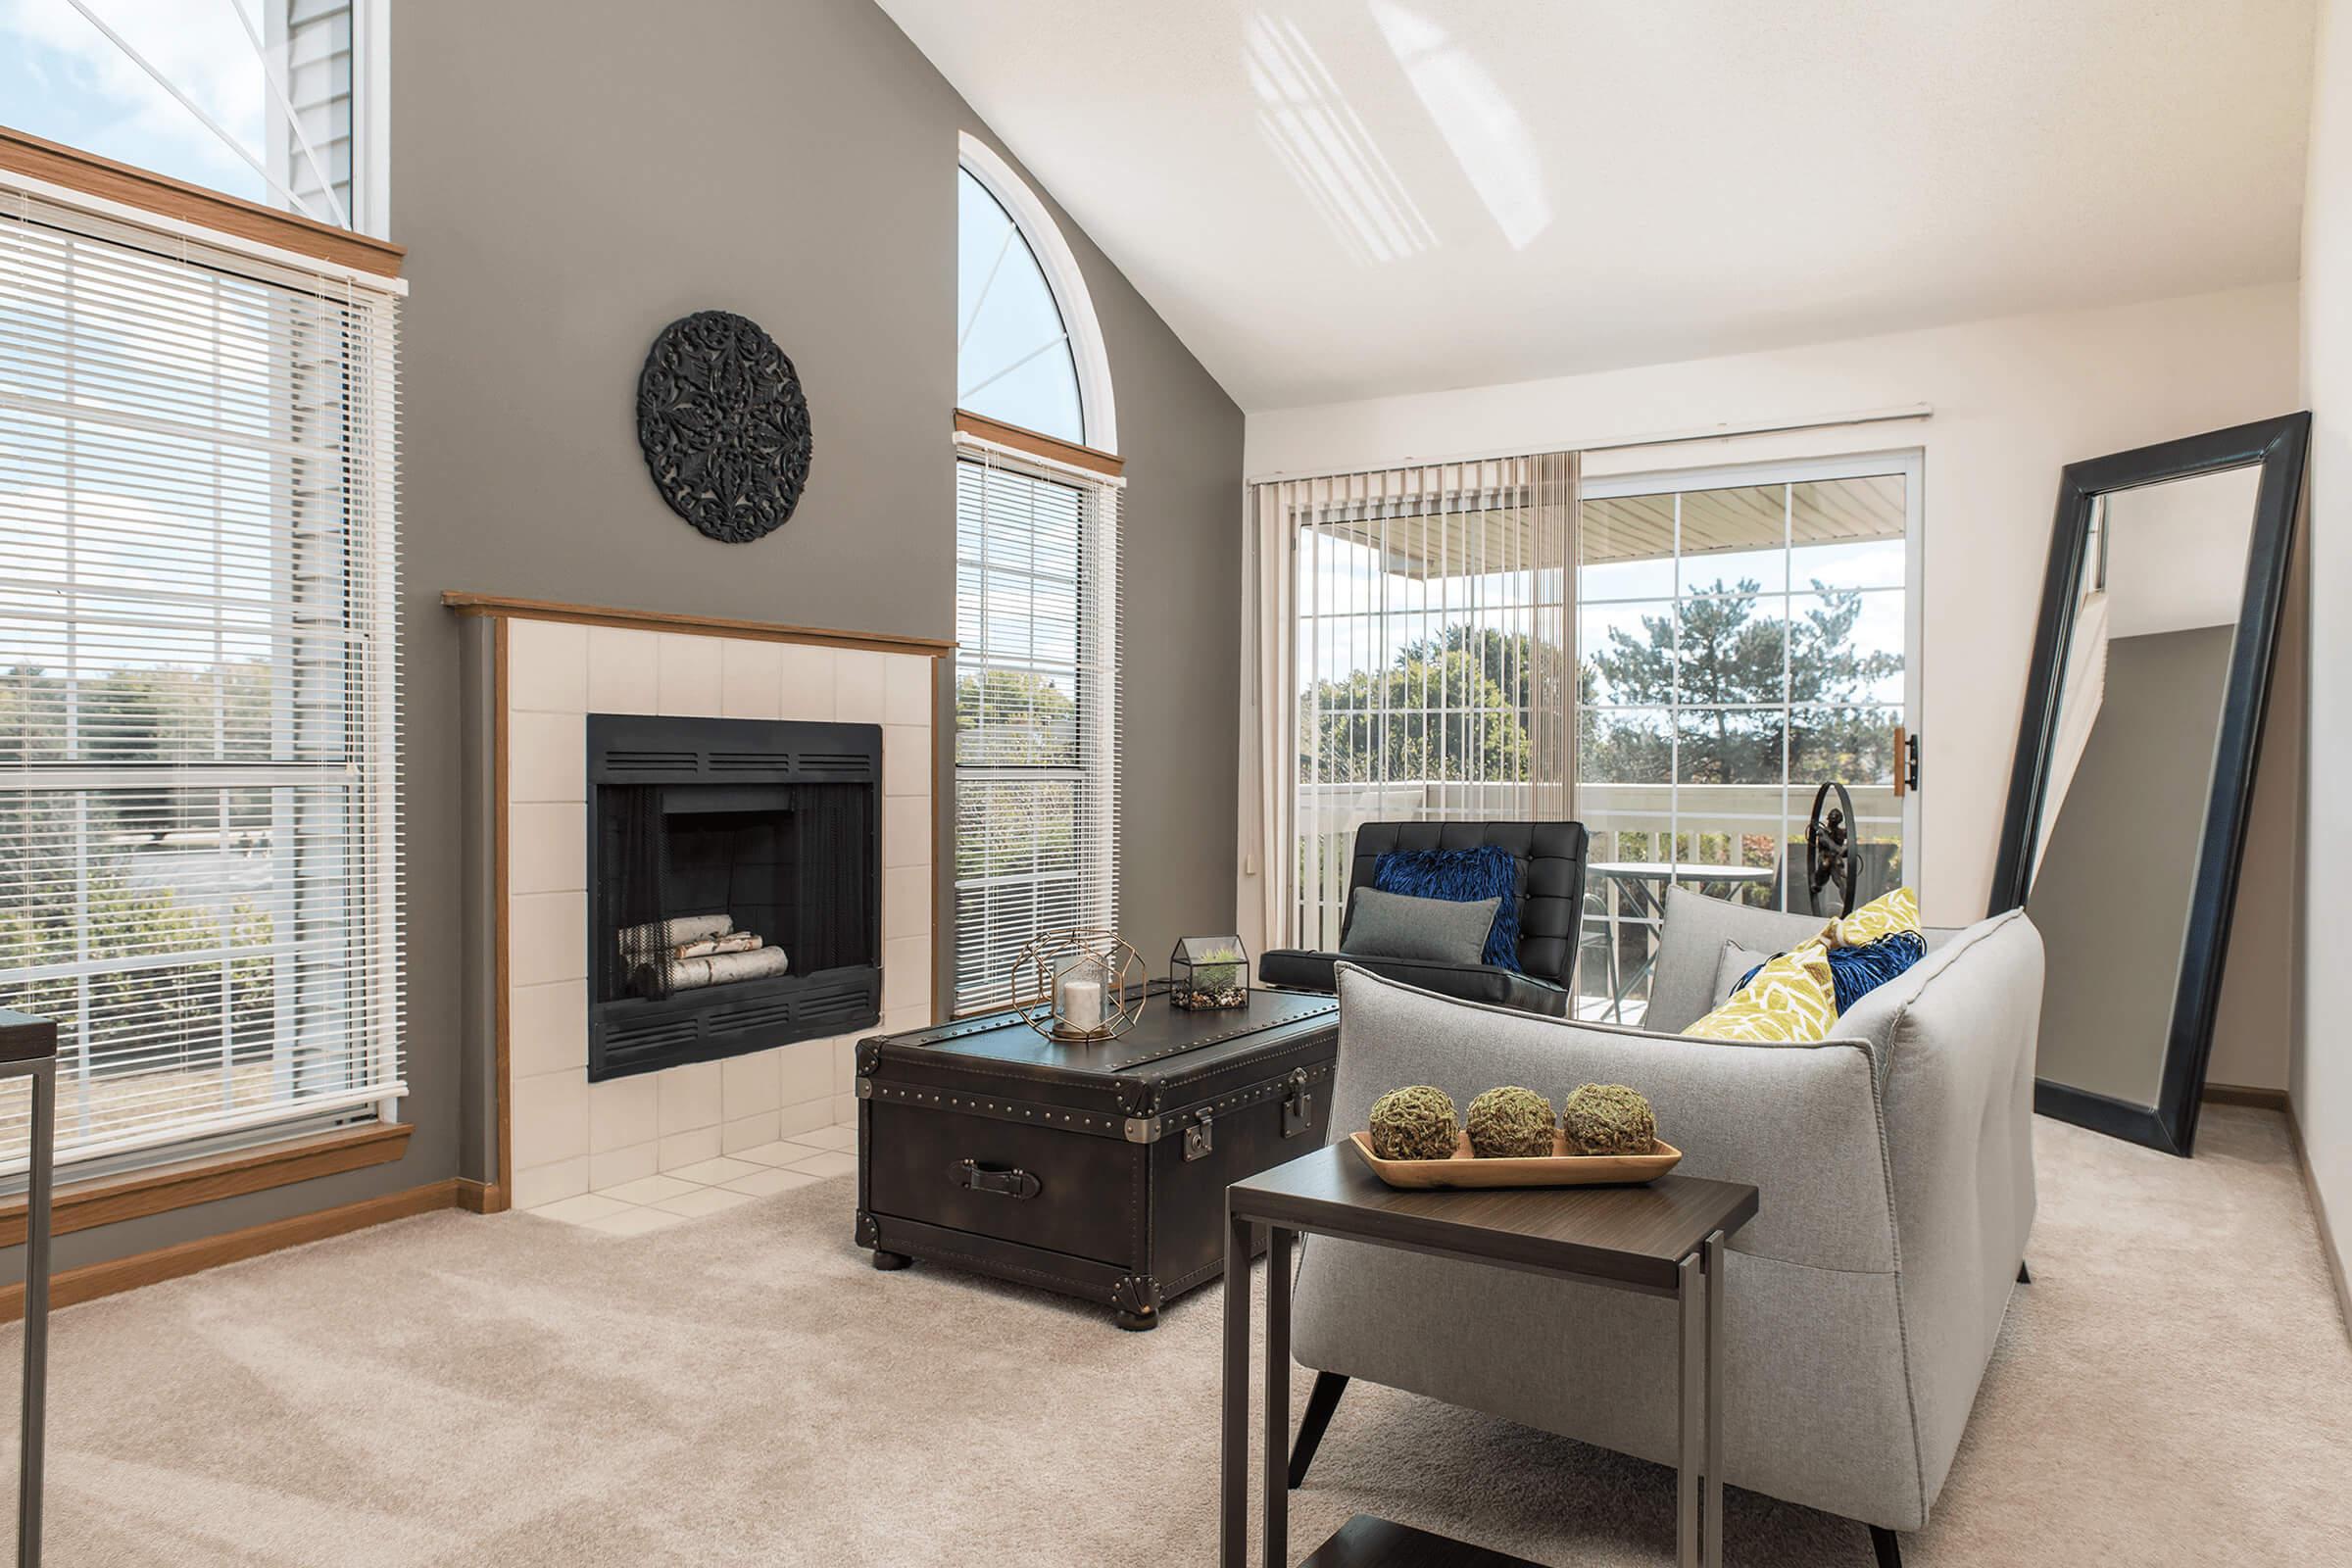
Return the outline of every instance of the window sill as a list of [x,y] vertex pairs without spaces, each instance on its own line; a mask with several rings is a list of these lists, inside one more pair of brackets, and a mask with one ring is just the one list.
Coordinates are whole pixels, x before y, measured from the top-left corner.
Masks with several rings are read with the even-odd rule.
[[[407,1123],[378,1124],[283,1141],[237,1152],[59,1186],[52,1199],[52,1234],[66,1234],[401,1159],[414,1129]],[[25,1239],[25,1200],[18,1196],[0,1203],[0,1247],[20,1247]]]

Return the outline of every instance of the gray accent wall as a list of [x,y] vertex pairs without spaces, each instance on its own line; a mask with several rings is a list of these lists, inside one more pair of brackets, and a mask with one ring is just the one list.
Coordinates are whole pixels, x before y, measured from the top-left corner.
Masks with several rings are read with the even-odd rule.
[[[468,1102],[466,950],[484,916],[464,876],[468,818],[461,623],[438,603],[444,589],[940,638],[955,636],[952,420],[955,379],[957,132],[988,130],[887,16],[862,1],[703,0],[666,7],[629,0],[402,0],[393,17],[391,236],[409,248],[402,453],[403,801],[408,878],[410,1153],[398,1163],[58,1239],[61,1268],[487,1169],[488,1130]],[[1122,926],[1156,968],[1179,933],[1231,929],[1234,898],[1243,415],[1080,229],[1054,209],[1091,290],[1110,358],[1127,476]],[[796,516],[777,534],[748,547],[711,543],[668,512],[653,492],[634,439],[634,383],[651,338],[668,320],[705,307],[738,311],[762,323],[797,365],[812,411],[813,469]]]

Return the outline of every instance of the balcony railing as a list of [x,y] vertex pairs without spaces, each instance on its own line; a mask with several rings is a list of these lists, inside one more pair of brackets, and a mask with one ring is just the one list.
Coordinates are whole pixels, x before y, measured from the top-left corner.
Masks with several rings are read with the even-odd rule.
[[[1637,1024],[1645,1008],[1665,888],[1670,883],[1763,907],[1806,909],[1803,838],[1816,785],[1587,784],[1577,786],[1575,813],[1592,835],[1576,982],[1579,1015]],[[1301,786],[1298,802],[1300,874],[1298,935],[1302,945],[1330,950],[1339,946],[1356,827],[1372,820],[1503,820],[1528,815],[1529,789],[1516,784],[1410,781]],[[1857,904],[1902,884],[1902,805],[1890,784],[1848,785],[1858,821]]]

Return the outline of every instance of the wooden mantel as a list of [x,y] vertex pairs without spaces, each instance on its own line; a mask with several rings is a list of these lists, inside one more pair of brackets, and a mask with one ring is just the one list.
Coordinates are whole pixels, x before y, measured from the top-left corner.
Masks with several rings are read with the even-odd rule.
[[459,614],[501,619],[519,618],[647,630],[806,644],[942,658],[954,653],[956,644],[950,639],[810,627],[747,619],[588,606],[448,590],[442,594],[442,604]]

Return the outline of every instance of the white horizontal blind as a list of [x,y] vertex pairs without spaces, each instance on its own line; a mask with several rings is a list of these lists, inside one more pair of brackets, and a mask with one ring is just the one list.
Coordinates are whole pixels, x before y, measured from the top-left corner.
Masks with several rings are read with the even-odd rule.
[[[0,1002],[60,1023],[59,1158],[118,1156],[324,1115],[389,1114],[402,1092],[394,600],[396,297],[363,280],[299,270],[0,186]],[[24,1166],[25,1127],[0,1123],[0,1171]]]
[[1009,972],[1022,946],[1037,935],[1077,927],[1115,928],[1120,682],[1118,484],[960,439],[956,458],[958,650],[956,675],[956,1011],[960,1014],[1010,1004]]

